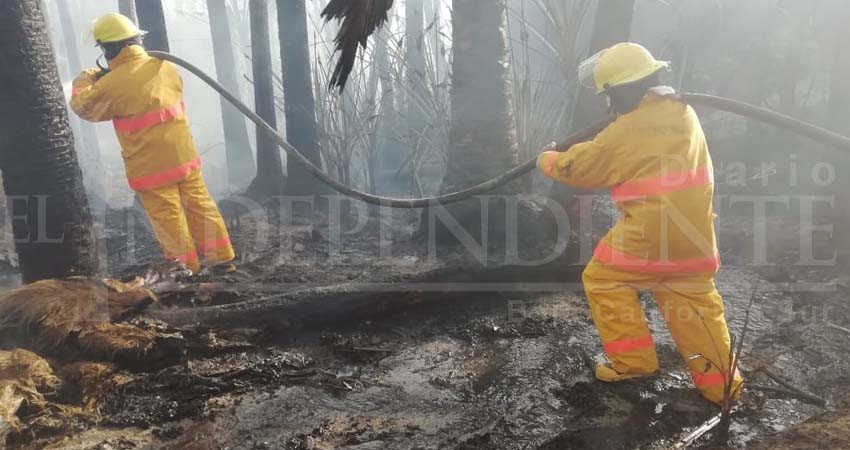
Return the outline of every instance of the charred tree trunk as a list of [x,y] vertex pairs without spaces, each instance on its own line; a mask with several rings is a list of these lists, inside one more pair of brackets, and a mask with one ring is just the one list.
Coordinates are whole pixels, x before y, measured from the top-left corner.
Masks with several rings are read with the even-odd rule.
[[[251,50],[253,71],[255,102],[255,110],[271,127],[276,127],[276,122],[272,70],[271,50],[269,36],[269,22],[268,5],[265,0],[249,0],[249,9],[251,29]],[[257,173],[255,178],[248,189],[248,196],[255,199],[262,199],[267,196],[280,194],[283,189],[284,179],[280,152],[273,138],[265,133],[261,128],[257,127]]]
[[[406,7],[405,55],[406,109],[407,126],[406,137],[408,154],[416,152],[422,134],[426,129],[427,122],[421,106],[424,99],[426,86],[426,74],[424,46],[424,7],[423,0],[407,0]],[[399,155],[405,157],[409,168],[407,172],[411,183],[411,192],[416,193],[413,184],[415,165],[412,157],[405,155]]]
[[[509,69],[503,62],[507,60],[506,23],[506,0],[494,0],[483,3],[476,0],[454,0],[452,13],[454,53],[452,66],[453,80],[451,91],[451,122],[447,167],[441,189],[444,193],[462,189],[499,175],[517,164],[517,144],[510,93]],[[497,238],[505,234],[505,211],[502,203],[488,206],[489,215],[483,217],[485,210],[481,203],[489,200],[476,198],[446,208],[458,222],[472,237],[488,236]],[[440,243],[453,243],[456,239],[436,223],[434,238]],[[510,185],[497,193],[503,194],[516,192],[516,185]]]
[[[371,142],[372,148],[365,152],[367,170],[368,172],[368,188],[370,193],[373,194],[377,193],[375,184],[377,172],[378,151],[383,112],[381,110],[381,94],[379,90],[379,85],[380,79],[378,67],[378,60],[386,58],[386,42],[380,34],[375,37],[372,58],[372,67],[370,68],[369,77],[367,84],[367,103],[375,116],[374,120],[376,121],[372,130]],[[377,212],[377,208],[370,208]]]
[[[629,40],[633,15],[636,0],[607,0],[599,2],[596,10],[591,41],[587,57],[615,44]],[[593,90],[578,86],[579,90],[571,127],[572,131],[580,130],[590,126],[599,121],[606,113],[606,105],[603,97],[595,94]],[[578,223],[579,219],[574,207],[574,197],[580,190],[554,181],[550,190],[549,201],[557,203],[560,208],[564,208],[569,214],[570,223]],[[547,222],[547,233],[552,234],[562,232],[554,227],[554,222]]]
[[138,17],[137,17],[135,0],[118,0],[118,4],[119,12],[129,18],[136,23],[138,23]]
[[[315,113],[315,102],[313,94],[309,48],[309,37],[307,27],[306,0],[277,0],[280,47],[282,64],[282,78],[284,95],[287,139],[297,149],[318,167],[322,167],[318,130]],[[325,190],[322,183],[313,176],[297,161],[289,160],[287,167],[287,193],[293,195],[317,195]]]
[[442,0],[427,0],[425,7],[425,18],[426,30],[423,39],[429,42],[432,47],[432,62],[433,66],[430,70],[434,73],[432,83],[439,85],[444,81],[443,77],[446,67],[446,50],[442,38],[443,29],[442,28],[443,21],[441,9]]
[[[245,189],[256,171],[245,119],[243,115],[232,105],[227,101],[221,98],[221,105],[228,179],[229,185],[239,190]],[[220,82],[237,97],[241,97],[236,62],[234,57],[230,23],[225,0],[207,0],[207,4],[213,45],[217,77]]]
[[164,51],[166,52],[170,51],[166,24],[162,2],[161,0],[136,0],[136,11],[140,28],[149,32],[144,38],[145,47],[150,50]]
[[[368,320],[374,321],[382,315],[406,311],[413,305],[441,305],[457,301],[458,295],[468,298],[477,294],[473,288],[462,293],[437,291],[426,289],[421,291],[409,286],[426,286],[435,283],[462,284],[468,288],[480,283],[482,293],[492,300],[505,302],[504,295],[488,291],[488,283],[549,283],[580,280],[583,267],[578,265],[566,267],[556,264],[548,264],[534,267],[505,265],[483,266],[473,261],[456,262],[452,264],[412,274],[388,274],[371,283],[349,282],[316,287],[296,288],[282,292],[273,291],[266,297],[223,305],[189,308],[149,308],[146,313],[175,327],[198,326],[206,328],[237,327],[241,326],[252,327],[286,323],[301,329],[318,329],[334,324]],[[205,288],[198,286],[196,290],[202,292]]]
[[[381,110],[380,122],[376,127],[378,135],[376,142],[376,173],[373,185],[377,188],[379,180],[383,181],[379,174],[384,171],[395,171],[401,162],[399,156],[399,115],[395,103],[396,93],[390,65],[388,46],[388,41],[391,37],[388,29],[384,28],[379,31],[375,49],[374,66],[380,83],[378,97],[381,103],[380,112]],[[388,178],[392,176],[388,174]]]
[[[60,22],[62,26],[64,44],[68,65],[68,74],[73,77],[82,70],[82,66],[77,45],[78,36],[75,30],[69,4],[70,0],[58,0],[57,4]],[[76,118],[72,118],[71,123],[80,141],[77,147],[78,152],[88,164],[83,164],[87,169],[100,172],[101,151],[95,128],[92,124],[83,122]],[[97,183],[97,196],[103,196],[104,194],[96,177],[92,177],[88,171],[89,180]]]
[[422,0],[407,0],[406,5],[405,61],[406,65],[406,80],[409,87],[407,107],[408,128],[410,133],[419,133],[426,123],[416,97],[424,90],[426,75],[424,47],[424,6]]
[[[635,0],[607,0],[598,3],[595,15],[591,41],[587,57],[616,44],[629,40],[635,5]],[[598,95],[592,90],[584,88],[580,89],[573,119],[572,130],[579,130],[590,126],[597,122],[607,112],[604,98]]]
[[506,18],[506,0],[497,0],[483,4],[475,0],[453,0],[453,41],[455,45],[453,63],[453,84],[451,90],[452,123],[450,133],[448,168],[443,182],[443,192],[467,187],[498,175],[517,164],[517,155],[512,105],[509,98],[510,92],[509,71],[505,65],[507,46],[504,30]]
[[39,0],[6,0],[0,4],[0,83],[4,87],[0,92],[0,163],[7,200],[12,212],[13,231],[24,282],[74,275],[92,275],[97,272],[98,262],[91,216],[82,182],[82,176],[77,160],[58,72]]

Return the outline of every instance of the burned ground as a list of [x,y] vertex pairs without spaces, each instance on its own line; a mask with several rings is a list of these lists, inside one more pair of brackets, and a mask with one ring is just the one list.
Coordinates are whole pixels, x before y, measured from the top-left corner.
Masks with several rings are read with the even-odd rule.
[[[670,448],[718,412],[693,390],[683,364],[650,299],[645,302],[664,369],[654,378],[611,385],[594,382],[590,368],[601,350],[578,283],[563,289],[475,292],[447,289],[436,292],[388,292],[368,310],[358,310],[347,320],[313,321],[309,327],[277,316],[256,324],[212,327],[151,322],[167,333],[179,333],[187,343],[188,359],[181,364],[146,373],[106,370],[96,372],[103,390],[88,391],[88,399],[97,397],[95,412],[71,414],[58,407],[26,422],[24,431],[8,441],[12,448],[104,449],[108,448],[409,449],[598,449]],[[844,290],[829,282],[836,274],[787,264],[780,271],[773,267],[753,269],[747,262],[752,250],[741,243],[748,226],[731,217],[723,230],[736,230],[720,237],[726,264],[717,281],[727,304],[732,332],[739,336],[750,295],[758,283],[743,360],[749,386],[734,414],[733,443],[742,448],[766,448],[764,442],[780,442],[788,448],[802,448],[820,434],[829,437],[820,448],[839,448],[848,441],[838,430],[845,416],[850,313]],[[164,296],[155,316],[167,320],[169,311],[220,306],[273,297],[309,286],[405,278],[440,268],[424,263],[404,247],[396,247],[397,266],[389,266],[377,256],[373,228],[348,236],[334,255],[322,228],[295,224],[257,250],[242,246],[241,271],[205,293],[189,288],[179,295]],[[794,259],[793,239],[800,232],[792,217],[777,217],[767,224],[776,235],[789,238],[771,247],[771,259]],[[86,388],[72,385],[65,370],[58,371],[68,387],[48,399],[58,405],[80,403]],[[796,396],[774,378],[826,401],[833,413]],[[237,245],[253,241],[256,229],[249,225],[235,234]],[[704,437],[690,448],[710,448],[712,443]],[[144,259],[118,269],[133,272]]]

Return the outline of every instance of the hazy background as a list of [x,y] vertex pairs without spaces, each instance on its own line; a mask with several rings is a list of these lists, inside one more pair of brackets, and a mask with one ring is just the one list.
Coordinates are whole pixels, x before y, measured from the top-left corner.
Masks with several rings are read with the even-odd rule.
[[[637,0],[631,39],[647,46],[661,58],[672,60],[675,66],[668,83],[689,91],[707,92],[748,101],[823,125],[847,122],[829,115],[832,65],[844,43],[839,37],[841,0],[788,1],[763,0]],[[355,70],[349,92],[341,99],[323,87],[332,63],[331,54],[335,25],[322,25],[318,16],[325,0],[308,0],[308,23],[319,126],[326,171],[363,188],[369,182],[362,173],[367,159],[376,157],[370,146],[388,151],[404,146],[406,103],[413,97],[403,86],[407,62],[402,38],[405,33],[405,0],[396,3],[388,29],[373,40]],[[509,35],[514,104],[521,159],[568,132],[576,91],[574,70],[577,63],[586,56],[596,0],[509,0]],[[428,74],[424,95],[429,98],[427,151],[418,172],[425,192],[438,189],[447,146],[451,50],[451,1],[424,0],[425,34],[422,38]],[[780,176],[793,157],[805,165],[828,154],[806,142],[747,120],[707,111],[701,113],[720,174],[729,163],[745,162],[749,175],[758,175],[760,162],[776,161]],[[184,76],[187,109],[208,184],[217,197],[235,190],[226,183],[220,103],[217,94],[191,75]],[[172,52],[215,74],[210,28],[204,0],[163,0]],[[112,206],[126,205],[132,197],[124,179],[117,141],[110,123],[96,125],[106,174],[98,173],[84,148],[79,151],[85,176],[106,184]],[[395,90],[392,110],[380,112],[381,120],[362,100],[372,68],[374,49],[378,39],[387,43],[393,81],[381,91]],[[253,104],[247,0],[228,1],[243,102]],[[72,14],[83,65],[92,67],[100,52],[87,39],[92,21],[103,13],[117,11],[117,2],[101,0],[74,0]],[[62,80],[67,87],[76,74],[68,73],[63,36],[55,0],[44,0]],[[270,34],[275,72],[281,73],[275,2],[270,1]],[[365,131],[339,126],[343,123],[362,123]],[[380,135],[378,140],[363,140],[355,133]],[[285,130],[281,100],[277,128]],[[253,147],[255,127],[248,125]],[[775,189],[783,189],[779,176]]]

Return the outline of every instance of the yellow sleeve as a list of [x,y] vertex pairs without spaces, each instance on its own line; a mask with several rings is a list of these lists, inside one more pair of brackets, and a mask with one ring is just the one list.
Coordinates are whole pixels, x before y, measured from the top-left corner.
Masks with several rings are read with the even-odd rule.
[[547,151],[538,156],[537,165],[538,169],[546,176],[562,183],[586,189],[599,189],[614,186],[623,182],[622,171],[619,170],[616,156],[617,150],[616,140],[612,139],[613,134],[612,125],[597,136],[594,140],[574,145],[566,152]]
[[93,122],[106,121],[113,119],[115,115],[111,106],[111,100],[108,95],[105,84],[103,79],[98,80],[98,69],[87,69],[81,73],[74,81],[72,87],[72,95],[70,105],[72,110],[82,119]]

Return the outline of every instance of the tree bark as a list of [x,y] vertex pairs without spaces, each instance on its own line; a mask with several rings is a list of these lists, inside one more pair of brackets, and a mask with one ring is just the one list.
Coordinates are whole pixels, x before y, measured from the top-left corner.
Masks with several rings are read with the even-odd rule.
[[[451,90],[451,118],[447,167],[440,192],[450,192],[471,186],[501,174],[517,164],[517,142],[510,94],[511,90],[509,68],[503,62],[507,60],[506,23],[506,0],[494,0],[483,3],[476,0],[454,0],[452,13],[454,53],[452,65],[453,79]],[[488,237],[497,237],[504,234],[505,217],[503,208],[490,206],[488,218],[480,215],[485,211],[477,198],[447,208],[464,229],[475,237],[483,234],[482,226],[486,227]],[[439,242],[452,243],[454,238],[437,229],[435,236]],[[498,192],[502,194],[516,192],[516,185],[512,184]]]
[[6,0],[0,4],[0,81],[4,88],[0,92],[0,168],[8,203],[12,211],[13,231],[23,279],[26,282],[72,275],[92,275],[97,272],[98,262],[91,216],[82,181],[82,175],[77,161],[63,93],[40,1],[36,0]]
[[[629,40],[635,5],[635,0],[606,0],[598,3],[594,19],[594,24],[590,46],[587,57],[614,45]],[[590,89],[579,87],[579,93],[573,118],[572,130],[576,131],[590,126],[599,121],[606,111],[606,105],[603,96],[596,95],[594,91]]]
[[416,100],[416,95],[422,95],[425,86],[425,82],[424,25],[423,11],[424,7],[422,0],[407,0],[406,5],[405,61],[406,65],[406,80],[409,88],[408,95],[407,110],[408,128],[415,143],[415,139],[425,126],[425,119]]
[[[635,0],[606,0],[599,1],[595,15],[590,47],[586,56],[590,56],[615,44],[629,40],[635,4]],[[571,131],[581,130],[599,121],[606,113],[606,104],[603,96],[597,95],[593,90],[579,86],[578,94],[572,122]],[[569,215],[570,223],[578,223],[579,219],[574,209],[575,197],[581,190],[561,183],[553,182],[549,195],[549,201],[555,202],[567,211]],[[550,232],[560,232],[550,227]]]
[[[276,127],[276,122],[273,83],[273,74],[269,33],[269,22],[268,5],[265,0],[249,0],[249,10],[251,30],[251,48],[253,71],[255,102],[255,111],[271,126]],[[265,196],[281,194],[283,188],[284,180],[280,152],[273,138],[257,127],[257,174],[248,190],[248,196],[255,199],[261,199]]]
[[[249,327],[288,323],[301,329],[318,328],[340,323],[370,320],[374,321],[387,314],[407,310],[412,305],[433,305],[447,304],[475,294],[474,290],[458,291],[428,289],[427,285],[462,284],[468,287],[480,283],[481,289],[489,298],[504,301],[504,294],[488,291],[488,283],[558,283],[580,279],[583,266],[575,265],[565,266],[554,263],[533,267],[505,265],[483,266],[472,261],[462,260],[445,266],[413,274],[400,275],[395,273],[385,274],[376,279],[360,282],[351,282],[315,287],[296,287],[284,292],[270,293],[268,297],[215,306],[188,308],[170,308],[150,307],[145,313],[174,327],[197,326],[215,328],[244,326]],[[198,286],[194,292],[203,291],[203,286]]]
[[451,99],[452,122],[450,132],[448,167],[443,182],[443,192],[467,187],[498,175],[515,165],[517,161],[517,148],[510,97],[509,71],[505,64],[507,48],[504,26],[506,18],[506,0],[496,0],[483,4],[475,0],[453,0],[453,36],[454,48]]
[[[375,46],[374,66],[380,83],[378,97],[381,103],[381,113],[380,122],[377,127],[378,137],[376,144],[376,172],[383,170],[395,170],[402,163],[398,150],[399,135],[398,130],[399,116],[395,103],[395,91],[394,82],[391,71],[388,50],[388,40],[393,38],[387,29],[383,28],[379,32]],[[373,182],[377,192],[378,174]]]
[[161,0],[136,0],[136,10],[139,23],[139,27],[147,32],[144,38],[145,47],[150,50],[154,50],[168,52],[170,51],[166,24]]
[[138,17],[137,17],[135,0],[118,0],[118,4],[119,12],[129,18],[134,22],[138,24]]
[[[307,27],[306,0],[277,0],[280,47],[282,64],[282,77],[284,96],[287,140],[318,167],[322,167],[314,100],[309,49],[309,37]],[[316,195],[326,190],[324,186],[297,161],[289,160],[287,166],[287,193],[293,195]]]
[[[373,194],[377,193],[375,184],[377,173],[378,152],[380,140],[380,134],[382,122],[381,95],[379,88],[380,77],[378,67],[379,60],[386,59],[386,42],[383,38],[380,33],[376,33],[374,40],[374,44],[372,56],[372,64],[369,71],[369,77],[367,83],[367,103],[376,116],[374,125],[372,129],[372,135],[370,140],[372,148],[368,149],[364,154],[368,175],[368,185],[369,193]],[[377,211],[377,208],[372,208],[373,211]]]
[[407,128],[406,132],[407,152],[401,155],[406,159],[409,166],[407,172],[411,182],[411,192],[415,192],[413,185],[414,159],[407,155],[417,151],[417,145],[426,129],[427,121],[421,106],[422,98],[426,95],[426,74],[424,46],[424,7],[423,0],[406,0],[405,60],[405,71],[406,93],[405,91]]
[[429,0],[425,6],[425,25],[430,26],[430,30],[424,37],[425,40],[431,41],[433,56],[432,55],[433,64],[434,78],[433,83],[438,84],[442,82],[441,76],[444,72],[446,65],[446,55],[444,46],[441,35],[442,31],[442,11],[441,13],[442,0]]
[[[246,189],[256,171],[247,129],[245,118],[235,107],[225,100],[221,99],[221,105],[228,179],[228,184],[238,190]],[[213,45],[217,79],[238,98],[241,98],[236,61],[234,57],[230,23],[225,0],[207,0],[207,4]]]

